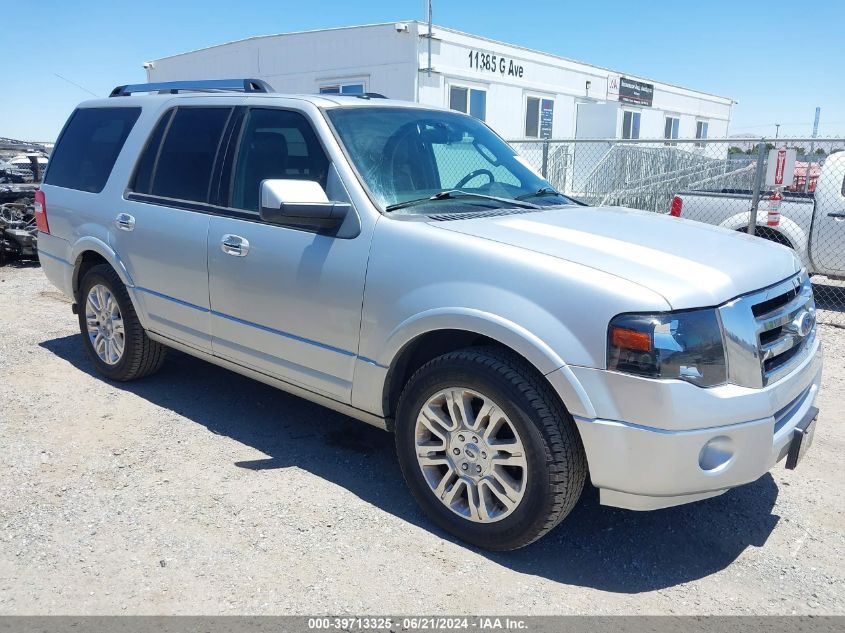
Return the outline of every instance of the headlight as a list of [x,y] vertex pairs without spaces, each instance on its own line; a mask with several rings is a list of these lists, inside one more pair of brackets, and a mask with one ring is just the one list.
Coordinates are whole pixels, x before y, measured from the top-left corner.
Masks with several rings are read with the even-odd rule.
[[727,382],[727,366],[720,322],[714,309],[650,314],[622,314],[612,319],[608,331],[608,369],[647,377],[684,380],[703,387],[719,385]]

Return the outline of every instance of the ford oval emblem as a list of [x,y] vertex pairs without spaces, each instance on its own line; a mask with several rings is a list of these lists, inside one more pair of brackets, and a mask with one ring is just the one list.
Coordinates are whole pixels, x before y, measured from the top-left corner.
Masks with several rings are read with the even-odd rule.
[[805,310],[796,316],[792,324],[792,328],[798,336],[803,338],[810,334],[814,324],[814,317],[809,311]]

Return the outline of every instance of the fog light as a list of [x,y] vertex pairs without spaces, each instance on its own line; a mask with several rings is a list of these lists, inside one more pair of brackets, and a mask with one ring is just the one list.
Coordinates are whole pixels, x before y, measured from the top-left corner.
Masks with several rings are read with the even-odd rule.
[[724,436],[718,436],[706,442],[699,455],[699,465],[702,470],[711,472],[722,468],[730,462],[734,454],[733,447],[733,441],[730,437]]

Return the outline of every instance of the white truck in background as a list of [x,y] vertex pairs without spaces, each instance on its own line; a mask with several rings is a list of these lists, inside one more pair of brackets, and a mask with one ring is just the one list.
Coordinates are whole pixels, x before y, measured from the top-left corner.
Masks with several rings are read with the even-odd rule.
[[[777,226],[767,225],[767,208],[768,192],[761,195],[756,222],[758,236],[790,247],[795,251],[810,274],[818,274],[830,277],[845,277],[845,152],[839,152],[828,157],[824,164],[814,193],[784,192],[780,208],[780,219]],[[752,192],[747,190],[696,191],[681,191],[673,198],[670,211],[673,216],[712,224],[739,231],[745,231],[750,221]]]

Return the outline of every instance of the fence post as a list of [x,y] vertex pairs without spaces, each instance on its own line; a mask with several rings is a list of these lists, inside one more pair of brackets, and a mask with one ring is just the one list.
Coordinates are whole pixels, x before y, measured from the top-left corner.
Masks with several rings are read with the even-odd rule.
[[762,139],[758,146],[758,152],[754,183],[752,194],[752,206],[747,231],[748,235],[755,235],[758,213],[758,209],[765,169],[764,167],[765,151],[765,144]]
[[548,163],[549,145],[549,141],[547,140],[543,142],[542,153],[542,164],[541,173],[544,179],[548,179]]

